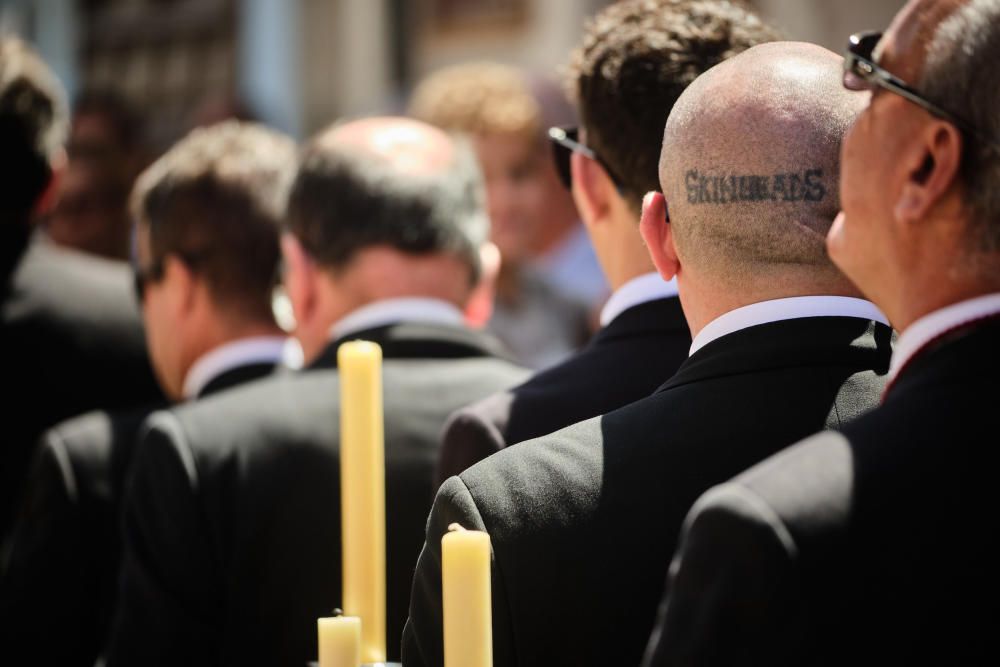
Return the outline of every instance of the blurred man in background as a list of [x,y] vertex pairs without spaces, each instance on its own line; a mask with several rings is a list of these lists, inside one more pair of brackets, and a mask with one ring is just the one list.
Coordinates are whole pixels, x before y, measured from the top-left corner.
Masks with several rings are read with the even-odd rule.
[[62,89],[50,70],[30,48],[16,39],[4,38],[0,40],[0,135],[4,149],[0,155],[0,231],[4,236],[0,274],[0,344],[5,386],[10,389],[12,407],[5,419],[3,444],[0,448],[0,535],[6,534],[35,443],[43,430],[64,419],[97,408],[113,409],[141,405],[161,396],[151,372],[128,266],[122,262],[111,262],[32,238],[34,216],[50,207],[65,158],[61,148],[68,123]]
[[[142,305],[154,368],[165,393],[174,401],[191,401],[266,375],[279,368],[286,342],[271,313],[271,293],[280,255],[279,233],[287,192],[295,166],[295,145],[290,139],[259,126],[232,122],[193,132],[164,155],[141,176],[132,197],[138,244],[135,264],[137,295]],[[64,629],[60,641],[46,649],[47,659],[66,665],[92,665],[106,642],[118,576],[120,503],[140,426],[153,407],[122,412],[93,412],[57,425],[43,435],[20,519],[12,540],[10,563],[0,579],[0,627],[10,634],[4,645],[21,656],[39,650],[55,623]]]
[[59,185],[59,194],[56,207],[44,221],[44,227],[50,239],[57,244],[112,259],[125,259],[129,258],[131,225],[127,207],[128,196],[135,179],[143,165],[142,130],[139,117],[123,97],[109,90],[87,90],[75,100],[67,149],[69,161]]
[[588,315],[605,296],[604,279],[570,196],[560,184],[544,134],[548,126],[572,123],[573,113],[554,86],[539,79],[532,81],[515,68],[491,63],[457,65],[436,72],[419,84],[411,101],[410,112],[414,117],[442,128],[470,136],[486,181],[488,209],[491,221],[491,239],[500,250],[501,260],[494,312],[488,326],[524,363],[536,368],[550,366],[581,345],[589,335]]

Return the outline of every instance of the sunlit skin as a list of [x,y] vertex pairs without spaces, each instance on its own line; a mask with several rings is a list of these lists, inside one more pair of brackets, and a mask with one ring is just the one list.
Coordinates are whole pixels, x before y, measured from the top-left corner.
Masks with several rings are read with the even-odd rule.
[[537,239],[546,219],[547,189],[549,185],[544,177],[544,160],[548,157],[533,140],[516,134],[487,134],[474,136],[473,145],[484,176],[487,198],[487,208],[491,223],[491,239],[498,247],[505,263],[518,264],[528,260],[537,244]]
[[[892,92],[878,88],[870,94],[869,104],[845,137],[842,148],[840,193],[842,210],[827,236],[827,248],[834,263],[883,309],[897,329],[905,329],[912,321],[951,301],[968,289],[949,270],[947,249],[954,249],[961,237],[963,188],[956,174],[961,137],[954,127]],[[956,0],[915,0],[899,12],[874,53],[879,65],[914,86],[921,79],[927,44],[936,26],[962,3]],[[927,269],[941,264],[937,275]],[[931,275],[933,281],[916,278]]]
[[136,169],[135,156],[125,153],[106,118],[99,114],[79,114],[74,117],[71,134],[68,144],[70,163],[59,185],[58,204],[46,223],[48,233],[54,242],[104,256],[123,259],[127,257],[130,222],[126,209],[126,198]]
[[[175,334],[171,325],[172,310],[170,306],[169,291],[165,280],[152,280],[147,282],[143,292],[142,311],[146,340],[151,362],[158,382],[168,396],[174,399],[180,398],[182,393],[183,373],[178,357],[180,349],[178,345],[172,345],[170,340]],[[139,224],[136,228],[136,262],[139,267],[148,267],[151,262],[148,227]]]

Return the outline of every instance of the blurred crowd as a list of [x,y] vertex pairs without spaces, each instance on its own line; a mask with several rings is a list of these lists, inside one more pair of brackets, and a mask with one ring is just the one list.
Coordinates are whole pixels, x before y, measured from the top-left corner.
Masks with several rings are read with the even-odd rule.
[[387,566],[386,638],[364,661],[443,665],[441,539],[453,522],[491,534],[493,659],[497,665],[981,664],[993,653],[982,597],[993,591],[992,424],[1000,315],[1000,113],[1000,1],[909,0],[885,31],[851,34],[843,54],[788,40],[739,0],[620,0],[591,17],[560,78],[485,60],[441,68],[417,84],[402,115],[338,119],[300,144],[233,104],[193,111],[190,132],[163,152],[152,151],[146,122],[117,90],[87,89],[71,100],[32,46],[13,36],[0,36],[0,345],[7,387],[0,454],[0,645],[15,664],[120,665],[304,664],[317,658],[315,619],[342,605],[338,346],[356,338],[379,343],[384,361]]

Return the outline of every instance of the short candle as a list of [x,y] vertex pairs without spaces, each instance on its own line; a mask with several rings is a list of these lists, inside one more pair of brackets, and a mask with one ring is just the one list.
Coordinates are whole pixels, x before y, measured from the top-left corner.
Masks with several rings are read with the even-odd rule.
[[336,616],[319,618],[318,623],[319,667],[359,667],[361,663],[361,640],[362,624],[360,618],[347,616]]
[[486,532],[465,530],[453,523],[449,528],[449,532],[442,537],[442,582],[444,634],[444,667],[492,667],[492,626],[491,603],[490,537]]

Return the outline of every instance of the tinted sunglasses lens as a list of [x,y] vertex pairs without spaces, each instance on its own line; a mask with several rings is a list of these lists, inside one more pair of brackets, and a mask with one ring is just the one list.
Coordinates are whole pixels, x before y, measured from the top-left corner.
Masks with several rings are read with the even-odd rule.
[[570,157],[571,151],[566,147],[556,142],[552,142],[553,157],[556,170],[562,184],[567,188],[571,188]]
[[872,55],[876,46],[882,37],[882,33],[862,33],[850,37],[847,51],[844,56],[844,87],[853,90],[861,90],[870,88],[870,82],[875,70],[874,63]]
[[141,304],[144,300],[145,282],[145,278],[139,269],[133,269],[133,285],[136,301]]
[[853,91],[859,91],[871,89],[870,88],[866,74],[871,72],[863,68],[861,63],[853,56],[849,54],[845,57],[843,77],[843,85],[845,89]]

